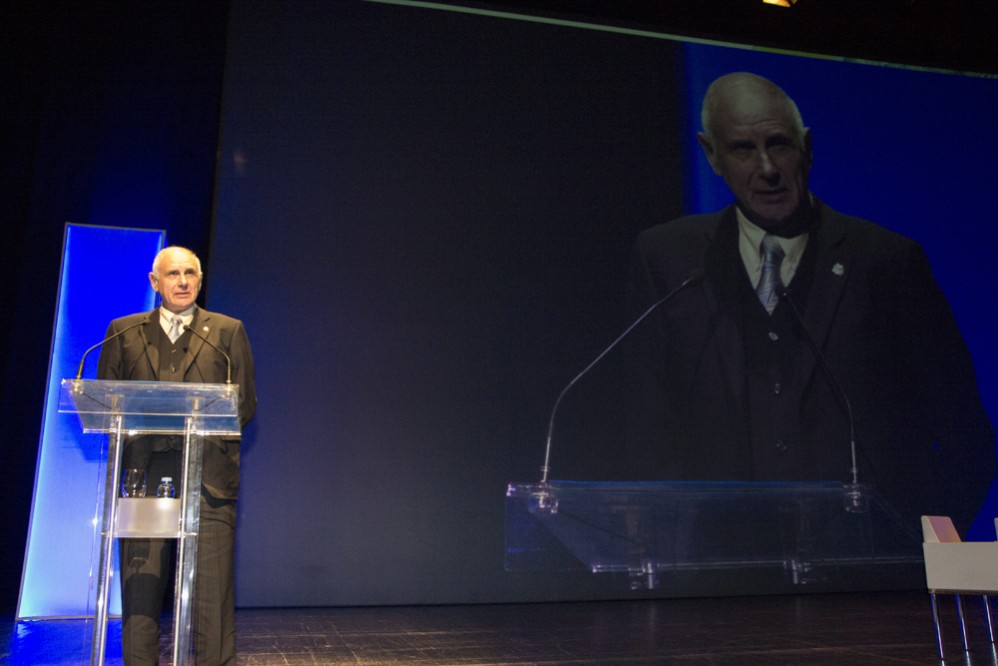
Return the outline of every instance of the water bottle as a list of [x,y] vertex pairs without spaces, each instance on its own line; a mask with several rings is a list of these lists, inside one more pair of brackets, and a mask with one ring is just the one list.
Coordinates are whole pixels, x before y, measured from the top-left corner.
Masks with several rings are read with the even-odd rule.
[[172,482],[172,477],[162,477],[161,481],[157,488],[156,495],[159,498],[175,498],[175,488]]

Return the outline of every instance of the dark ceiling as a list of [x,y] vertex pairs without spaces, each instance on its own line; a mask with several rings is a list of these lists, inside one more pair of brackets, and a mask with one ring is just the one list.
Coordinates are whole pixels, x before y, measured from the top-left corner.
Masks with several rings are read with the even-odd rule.
[[450,4],[608,24],[684,36],[857,59],[959,71],[998,74],[998,48],[995,37],[998,26],[998,1],[980,0],[800,0],[790,8],[774,7],[757,0],[502,0],[487,2],[468,2],[453,0]]

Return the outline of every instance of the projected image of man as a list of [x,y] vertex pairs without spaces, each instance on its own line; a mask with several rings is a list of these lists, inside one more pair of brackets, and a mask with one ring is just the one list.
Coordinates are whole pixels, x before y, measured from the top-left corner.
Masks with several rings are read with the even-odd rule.
[[926,255],[918,244],[871,222],[837,212],[809,191],[809,178],[813,162],[812,130],[806,127],[796,104],[775,83],[750,73],[732,73],[715,80],[704,97],[698,142],[711,166],[734,196],[734,204],[718,212],[680,218],[643,231],[634,244],[630,297],[633,313],[639,313],[693,274],[704,278],[660,310],[629,344],[629,477],[671,480],[852,481],[851,430],[854,425],[860,482],[871,484],[908,521],[916,526],[920,513],[949,513],[964,531],[982,503],[994,471],[994,432],[981,404],[970,356],[949,306],[933,276]]

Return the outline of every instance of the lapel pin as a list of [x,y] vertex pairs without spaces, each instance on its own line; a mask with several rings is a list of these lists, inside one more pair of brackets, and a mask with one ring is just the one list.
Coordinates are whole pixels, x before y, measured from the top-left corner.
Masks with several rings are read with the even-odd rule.
[[844,266],[840,263],[836,262],[832,267],[832,273],[835,275],[840,277],[844,275]]

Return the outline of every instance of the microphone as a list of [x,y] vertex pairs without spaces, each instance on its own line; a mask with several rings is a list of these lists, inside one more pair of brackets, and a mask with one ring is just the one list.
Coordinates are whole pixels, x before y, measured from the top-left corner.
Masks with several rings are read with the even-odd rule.
[[678,286],[652,305],[632,323],[587,366],[566,385],[557,398],[551,413],[548,426],[544,462],[541,468],[542,473],[541,484],[546,484],[550,468],[549,464],[552,445],[555,414],[562,400],[568,391],[604,357],[624,339],[646,318],[659,307],[690,286],[697,284],[704,279],[704,272],[701,268],[691,274]]
[[840,396],[845,407],[848,421],[850,443],[851,465],[850,471],[851,482],[844,485],[847,511],[857,513],[865,511],[865,492],[859,481],[859,473],[857,461],[857,450],[854,418],[850,400],[832,370],[827,361],[807,327],[797,306],[786,287],[782,286],[778,294],[778,299],[786,301],[801,329],[808,344],[824,371],[833,388]]
[[85,361],[90,352],[113,340],[127,332],[143,325],[147,322],[142,321],[125,328],[109,336],[87,349],[83,354],[79,363],[78,370],[75,380],[77,381],[81,380],[84,368]]
[[226,384],[231,384],[231,361],[229,356],[221,349],[189,325],[183,325],[183,329],[190,332],[194,335],[202,340],[225,358],[227,365],[227,377]]

